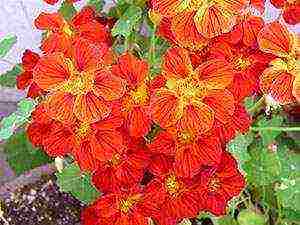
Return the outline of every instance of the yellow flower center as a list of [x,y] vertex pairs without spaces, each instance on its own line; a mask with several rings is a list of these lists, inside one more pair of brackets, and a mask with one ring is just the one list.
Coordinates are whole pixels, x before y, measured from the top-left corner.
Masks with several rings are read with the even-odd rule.
[[118,154],[114,154],[111,159],[110,162],[111,166],[116,166],[120,164],[122,160],[121,161],[121,156]]
[[82,122],[76,131],[76,136],[80,139],[84,139],[89,134],[90,130],[90,123],[86,122]]
[[147,104],[149,100],[149,96],[148,91],[146,85],[142,85],[140,86],[135,90],[130,93],[132,94],[130,94],[133,101],[136,105],[145,105]]
[[218,191],[221,185],[220,181],[219,179],[215,177],[216,178],[212,178],[209,182],[209,186],[208,184],[209,188],[209,190],[213,192],[214,192]]
[[191,11],[196,11],[200,8],[203,3],[203,1],[199,0],[183,0],[179,6],[177,10],[179,11],[177,12],[186,11],[184,10]]
[[239,57],[235,60],[234,61],[234,65],[236,70],[242,71],[246,70],[250,65],[251,67],[251,63],[247,58],[243,57]]
[[66,22],[62,29],[62,31],[65,35],[70,37],[74,36],[74,32],[75,33],[72,29],[70,25],[67,23]]
[[176,176],[175,175],[172,175],[168,176],[165,182],[165,187],[168,193],[173,196],[177,196],[179,193],[181,184],[180,186],[180,184],[177,180]]
[[128,213],[132,208],[132,207],[140,201],[142,196],[139,194],[135,194],[137,195],[130,196],[129,198],[120,200],[119,204],[119,208],[121,212],[126,213]]
[[178,138],[180,143],[185,144],[189,144],[193,142],[194,142],[195,138],[193,134],[193,133],[188,130],[184,130],[178,134]]
[[93,90],[94,84],[94,72],[80,72],[76,69],[74,64],[71,60],[67,60],[68,67],[70,71],[71,75],[70,79],[65,83],[62,85],[61,90],[72,94],[75,95],[85,94],[90,91]]

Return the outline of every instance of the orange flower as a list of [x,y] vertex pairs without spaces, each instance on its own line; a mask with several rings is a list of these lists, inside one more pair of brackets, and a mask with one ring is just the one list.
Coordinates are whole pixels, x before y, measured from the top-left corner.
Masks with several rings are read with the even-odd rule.
[[96,44],[101,44],[111,45],[111,38],[107,28],[97,21],[94,9],[91,7],[85,7],[78,13],[74,16],[70,22],[65,21],[65,19],[58,13],[42,13],[36,18],[35,23],[36,27],[41,30],[46,31],[46,35],[42,43],[41,48],[45,53],[62,52],[68,55],[70,54],[70,50],[72,46],[73,40],[77,37],[81,37],[87,39]]
[[194,0],[193,1],[187,0],[183,1],[179,0],[153,0],[152,3],[154,9],[159,11],[164,16],[172,17],[172,28],[179,39],[185,40],[189,39],[191,41],[198,39],[197,43],[203,42],[203,35],[207,38],[212,38],[224,33],[229,32],[235,23],[236,17],[242,13],[248,2],[245,0],[220,1],[214,0],[210,1]]
[[197,189],[199,194],[200,205],[204,206],[204,210],[206,210],[212,213],[217,216],[224,215],[225,213],[225,209],[229,200],[230,200],[235,196],[239,195],[241,191],[245,186],[245,180],[241,173],[239,172],[237,164],[234,158],[228,153],[224,152],[222,156],[221,162],[217,168],[207,168],[201,171],[199,175],[200,185]]
[[258,37],[258,42],[261,50],[275,55],[280,58],[274,60],[270,63],[270,67],[265,70],[262,75],[260,84],[261,88],[264,93],[269,94],[277,101],[282,104],[286,104],[290,103],[295,102],[295,97],[299,102],[300,98],[300,72],[299,49],[299,38],[289,32],[285,26],[276,21],[269,24],[261,31]]
[[171,48],[166,54],[164,58],[163,69],[162,73],[167,79],[165,87],[157,90],[151,101],[151,109],[152,119],[162,127],[165,128],[175,125],[179,130],[189,130],[196,134],[205,133],[211,129],[215,117],[225,122],[234,110],[234,102],[233,95],[224,89],[232,82],[233,76],[233,71],[231,66],[223,60],[212,60],[204,63],[195,69],[193,68],[187,51],[179,48]]
[[150,131],[152,122],[148,114],[148,110],[150,98],[149,90],[148,85],[148,75],[149,71],[148,64],[144,61],[138,59],[134,56],[129,53],[126,53],[119,57],[117,61],[117,64],[112,66],[112,73],[116,76],[118,76],[126,81],[127,87],[127,93],[122,99],[122,111],[125,118],[125,125],[128,129],[131,136],[139,137],[146,135]]
[[34,72],[34,80],[40,88],[49,92],[49,95],[46,101],[47,108],[51,117],[63,122],[74,121],[74,116],[81,121],[86,122],[95,122],[108,116],[111,110],[108,102],[118,99],[123,95],[124,89],[124,84],[121,79],[113,75],[102,65],[104,56],[107,52],[106,48],[99,48],[88,41],[84,39],[78,39],[74,45],[72,57],[68,58],[59,53],[50,54],[42,57],[36,66]]
[[[42,0],[48,4],[54,5],[60,1],[58,0]],[[81,0],[67,0],[68,3],[72,3],[80,1]]]
[[190,178],[197,174],[201,168],[201,166],[212,166],[217,165],[220,161],[222,150],[220,142],[217,137],[204,135],[199,137],[189,130],[178,131],[174,129],[169,129],[169,132],[165,131],[161,132],[155,137],[153,141],[149,146],[150,151],[157,154],[162,153],[171,156],[175,158],[174,165],[174,169],[177,175]]
[[[142,204],[144,200],[144,193],[139,187],[134,187],[127,191],[123,191],[109,194],[102,196],[86,209],[84,211],[82,215],[82,219],[83,225],[148,225],[149,218],[143,215],[143,208]],[[93,220],[89,219],[92,215]]]
[[300,23],[300,2],[297,0],[289,0],[291,1],[285,0],[271,0],[271,2],[275,7],[283,10],[283,14],[282,15],[284,20],[287,24],[294,25]]
[[[198,195],[193,186],[192,180],[188,179],[184,179],[176,174],[176,172],[172,171],[172,168],[169,168],[169,170],[162,174],[157,174],[157,177],[150,182],[146,187],[145,192],[145,196],[143,206],[145,214],[150,216],[158,222],[158,224],[171,225],[177,224],[181,220],[184,218],[192,218],[196,216],[202,207],[199,203]],[[158,158],[156,164],[160,165],[165,162],[162,162],[163,158]]]
[[18,75],[16,79],[17,83],[17,88],[23,90],[27,88],[28,88],[27,97],[35,98],[43,94],[45,94],[44,93],[33,80],[33,71],[40,58],[38,54],[31,51],[27,49],[23,54],[22,61],[22,66],[23,72],[19,75]]

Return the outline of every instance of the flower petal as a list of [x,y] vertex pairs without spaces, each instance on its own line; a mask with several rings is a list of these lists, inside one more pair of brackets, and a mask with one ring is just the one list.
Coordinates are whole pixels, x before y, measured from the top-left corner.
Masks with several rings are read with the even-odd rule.
[[96,122],[108,116],[111,111],[109,107],[107,105],[104,100],[99,97],[98,97],[91,92],[89,92],[89,93],[81,95],[76,96],[76,99],[74,105],[74,113],[79,120],[85,122]]
[[34,23],[37,29],[44,30],[58,31],[62,28],[64,24],[64,20],[62,16],[58,13],[47,13],[43,12],[35,19]]

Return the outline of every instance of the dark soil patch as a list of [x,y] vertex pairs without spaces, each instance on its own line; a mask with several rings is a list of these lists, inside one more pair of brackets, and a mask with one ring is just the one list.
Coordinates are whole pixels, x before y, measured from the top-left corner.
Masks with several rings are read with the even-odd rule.
[[4,218],[7,222],[6,224],[0,217],[0,224],[3,225],[75,225],[80,224],[80,213],[84,205],[67,193],[61,193],[58,187],[55,183],[55,178],[52,176],[45,176],[37,182],[31,185],[24,186],[24,187],[11,194],[9,198],[5,199],[2,203],[2,208],[4,211]]

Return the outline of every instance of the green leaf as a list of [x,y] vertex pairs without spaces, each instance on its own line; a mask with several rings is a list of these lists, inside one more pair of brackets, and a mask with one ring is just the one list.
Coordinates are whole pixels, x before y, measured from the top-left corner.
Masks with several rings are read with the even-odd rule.
[[0,42],[0,58],[2,58],[6,56],[7,54],[11,49],[17,41],[17,37],[14,35],[8,35],[3,38],[2,39]]
[[90,175],[81,172],[79,166],[74,163],[69,165],[60,173],[56,173],[57,181],[61,191],[70,193],[75,197],[84,203],[88,204],[94,201],[100,194],[91,183]]
[[71,20],[74,15],[76,14],[76,10],[73,4],[68,2],[68,1],[65,0],[62,4],[58,11],[66,20]]
[[271,184],[279,180],[280,176],[282,170],[280,160],[277,154],[273,152],[269,151],[261,146],[256,144],[251,150],[251,160],[248,161],[244,163],[243,169],[245,170],[247,177],[248,182],[252,183],[255,186],[263,186]]
[[237,221],[232,217],[230,216],[223,216],[225,217],[221,217],[216,220],[217,221],[217,225],[238,225]]
[[292,208],[284,208],[282,211],[283,216],[284,220],[291,222],[298,222],[299,224],[300,218],[300,211],[296,211]]
[[0,123],[0,141],[5,140],[7,140],[14,132],[14,131],[28,121],[28,119],[31,115],[31,113],[35,106],[35,104],[32,100],[24,99],[18,103],[18,107],[17,111],[11,114],[7,117],[3,118],[1,122]]
[[248,210],[244,210],[240,212],[237,219],[239,224],[240,225],[265,225],[266,223],[266,218],[262,215],[253,211]]
[[283,178],[281,184],[276,187],[276,194],[279,200],[283,206],[284,207],[288,208],[292,208],[298,211],[300,211],[300,177],[291,177],[287,179],[285,178]]
[[112,35],[115,36],[120,35],[125,37],[129,37],[132,32],[137,25],[138,25],[140,20],[142,16],[142,11],[139,7],[132,5],[127,8],[125,12],[120,18],[113,28],[112,31]]
[[14,171],[17,175],[19,175],[25,172],[42,165],[51,161],[51,159],[42,151],[33,147],[29,141],[27,139],[25,132],[20,132],[8,139],[4,146],[4,151],[7,156],[7,160],[10,166]]
[[[274,116],[273,116],[271,120],[267,120],[264,116],[262,119],[258,121],[257,126],[260,127],[277,127],[281,126],[284,120],[284,119],[282,116],[278,115]],[[268,130],[261,130],[263,131],[259,131],[259,133],[261,136],[264,146],[267,146],[273,142],[274,142],[274,139],[281,133],[280,131]]]
[[88,0],[87,5],[89,5],[95,7],[95,8],[97,12],[101,12],[103,8],[104,4],[105,6],[105,1],[103,0]]
[[20,65],[16,65],[10,70],[0,76],[0,86],[7,87],[15,87],[16,83],[16,76],[20,74],[22,71],[22,69]]
[[250,160],[251,158],[249,154],[247,149],[249,145],[253,142],[254,138],[254,137],[253,133],[250,132],[244,135],[242,134],[237,135],[233,140],[232,140],[228,143],[227,147],[229,151],[230,152],[238,159],[241,164],[242,164],[245,162]]

